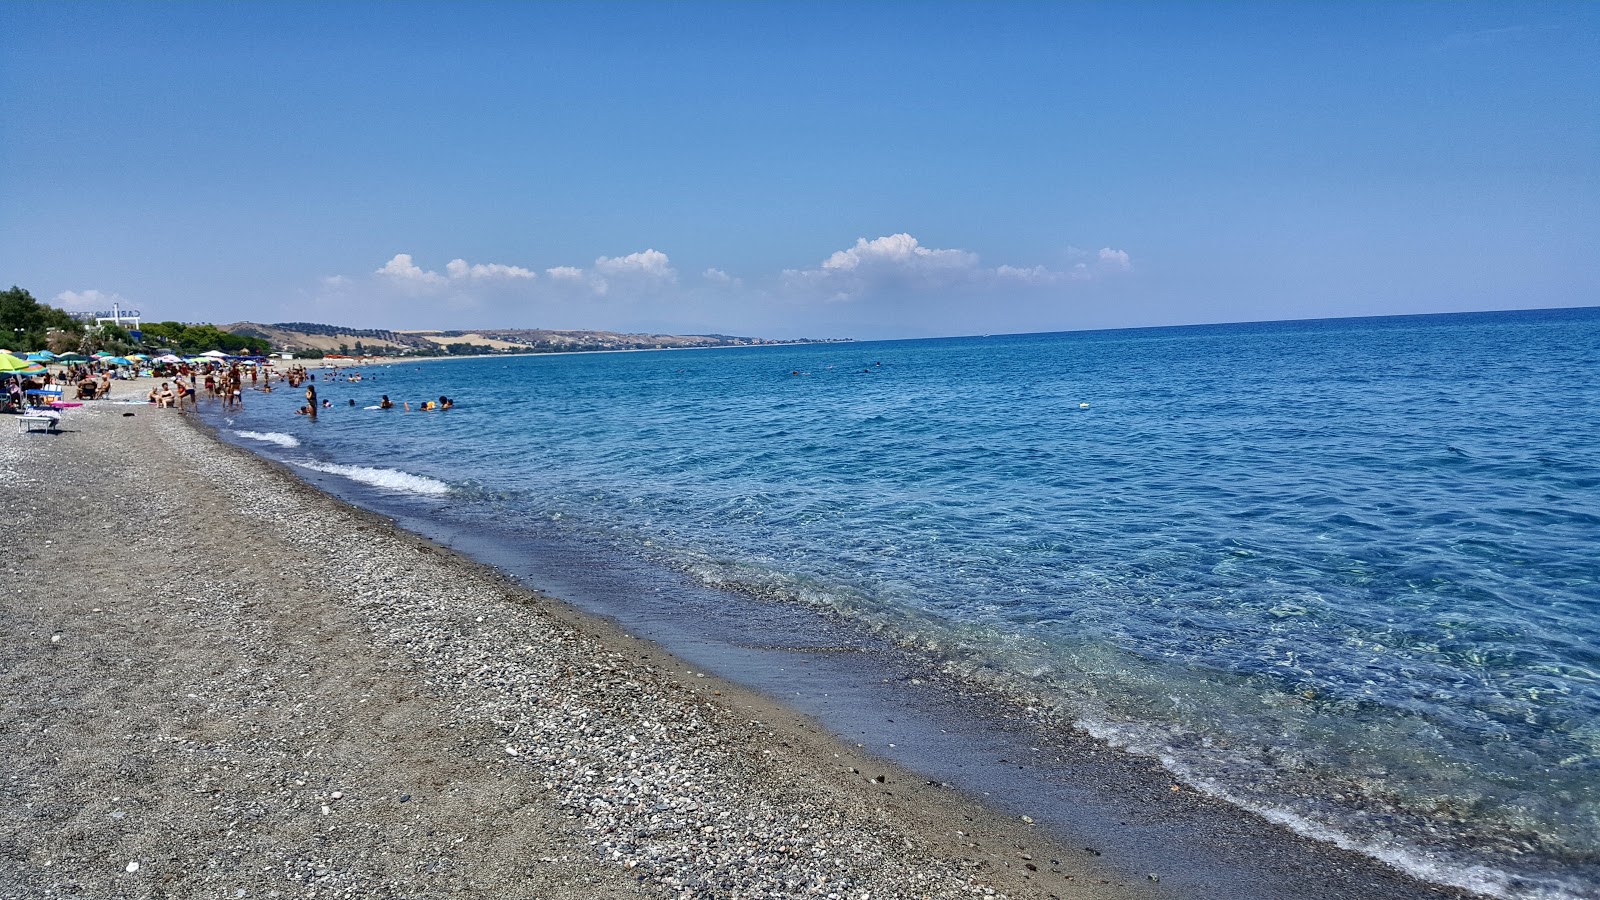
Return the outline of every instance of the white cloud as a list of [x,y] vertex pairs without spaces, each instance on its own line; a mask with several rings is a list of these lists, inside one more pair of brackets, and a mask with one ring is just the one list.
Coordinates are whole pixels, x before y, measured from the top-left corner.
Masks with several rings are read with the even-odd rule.
[[[901,233],[872,239],[858,238],[853,247],[834,252],[813,269],[783,271],[781,278],[786,287],[801,293],[818,293],[830,300],[845,300],[882,291],[938,291],[964,287],[979,288],[998,286],[1041,286],[1093,279],[1117,272],[1131,271],[1131,261],[1127,252],[1106,247],[1090,262],[1080,262],[1068,270],[1055,270],[1043,265],[985,267],[977,254],[964,250],[926,247],[910,234]],[[1089,258],[1084,252],[1069,248],[1069,256],[1078,259]]]
[[852,271],[866,267],[880,266],[907,269],[946,269],[957,270],[976,267],[978,256],[967,251],[935,249],[922,246],[917,239],[905,232],[868,241],[864,238],[858,238],[854,247],[836,252],[821,264],[824,270]]
[[83,291],[63,291],[55,296],[54,301],[59,308],[72,312],[109,310],[114,305],[125,307],[130,303],[120,295],[113,292],[105,292],[95,289]]
[[461,279],[488,280],[494,279],[513,280],[533,280],[537,278],[536,273],[526,268],[495,263],[470,265],[463,259],[458,258],[449,262],[445,267],[450,279]]
[[[444,274],[424,269],[415,263],[411,254],[397,254],[374,274],[398,283],[414,287],[427,288],[442,287],[453,282],[527,281],[537,279],[536,273],[527,268],[496,263],[478,264],[469,264],[466,260],[458,258],[447,263]],[[324,281],[331,285],[342,275]]]
[[1102,267],[1114,271],[1130,271],[1132,267],[1130,257],[1126,251],[1105,247],[1098,252],[1098,259]]
[[[1048,262],[1025,261],[991,265],[970,249],[929,246],[905,232],[859,239],[824,254],[811,266],[739,278],[722,268],[697,266],[682,278],[667,253],[652,248],[614,256],[598,256],[586,265],[529,266],[452,258],[434,271],[409,254],[399,253],[366,276],[322,278],[315,301],[329,308],[370,308],[373,318],[437,324],[432,317],[444,315],[482,325],[521,323],[581,328],[642,322],[693,321],[698,329],[734,328],[737,323],[807,316],[806,306],[820,302],[853,301],[855,310],[836,309],[824,318],[841,328],[851,321],[897,320],[910,309],[980,330],[1008,308],[1022,309],[1059,300],[1097,280],[1118,278],[1134,269],[1130,252],[1105,245],[1096,251],[1065,247]],[[84,293],[81,305],[101,305],[111,299],[97,293]]]
[[1053,272],[1042,265],[1038,265],[1024,268],[1007,265],[1002,265],[993,270],[996,278],[1005,281],[1012,281],[1024,284],[1036,284],[1047,283],[1059,277],[1060,273]]
[[616,258],[600,257],[595,262],[595,270],[605,276],[642,276],[650,279],[668,282],[676,282],[676,271],[671,266],[667,254],[651,249],[643,251]]
[[436,272],[424,270],[415,264],[411,255],[402,253],[396,255],[382,267],[375,271],[375,274],[398,282],[421,286],[433,286],[446,284],[447,280]]

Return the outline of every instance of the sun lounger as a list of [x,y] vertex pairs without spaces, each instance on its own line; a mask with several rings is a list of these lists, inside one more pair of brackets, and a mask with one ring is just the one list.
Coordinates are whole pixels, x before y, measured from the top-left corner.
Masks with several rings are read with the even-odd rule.
[[50,433],[58,432],[61,413],[53,410],[48,411],[30,411],[18,417],[20,431],[31,432],[39,428]]
[[51,406],[53,402],[61,399],[63,392],[61,388],[53,388],[30,389],[25,392],[28,404],[35,407]]

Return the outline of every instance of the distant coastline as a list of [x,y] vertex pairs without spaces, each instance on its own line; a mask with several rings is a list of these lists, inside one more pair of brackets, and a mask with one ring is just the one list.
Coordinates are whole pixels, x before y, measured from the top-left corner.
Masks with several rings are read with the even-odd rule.
[[849,342],[852,338],[798,339],[781,340],[720,334],[680,335],[616,332],[599,330],[506,329],[439,330],[360,329],[306,322],[265,324],[243,321],[217,327],[231,333],[268,341],[276,352],[293,353],[311,358],[326,355],[366,358],[418,359],[584,352],[611,352],[633,350],[694,349]]

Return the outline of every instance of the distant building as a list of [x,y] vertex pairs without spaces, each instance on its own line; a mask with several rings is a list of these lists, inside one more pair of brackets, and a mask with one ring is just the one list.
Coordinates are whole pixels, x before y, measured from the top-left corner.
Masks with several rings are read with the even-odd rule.
[[74,317],[84,322],[93,321],[96,325],[114,324],[133,332],[141,331],[141,312],[137,310],[123,310],[117,303],[109,310],[73,313]]

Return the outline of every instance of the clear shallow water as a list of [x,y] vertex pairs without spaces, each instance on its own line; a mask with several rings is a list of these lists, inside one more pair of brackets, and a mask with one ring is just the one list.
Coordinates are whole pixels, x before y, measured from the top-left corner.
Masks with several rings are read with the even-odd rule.
[[[1510,896],[1600,896],[1600,309],[1200,327],[735,350],[490,359],[368,369],[368,382],[317,382],[335,405],[314,423],[292,415],[301,392],[254,395],[227,427],[261,454],[412,498],[476,530],[508,530],[537,521],[739,591],[828,608],[924,652],[951,671],[1056,711],[1059,721],[1160,759],[1190,782],[1295,826],[1435,877]],[[361,410],[383,395],[414,401],[449,393],[459,407],[446,413]]]

